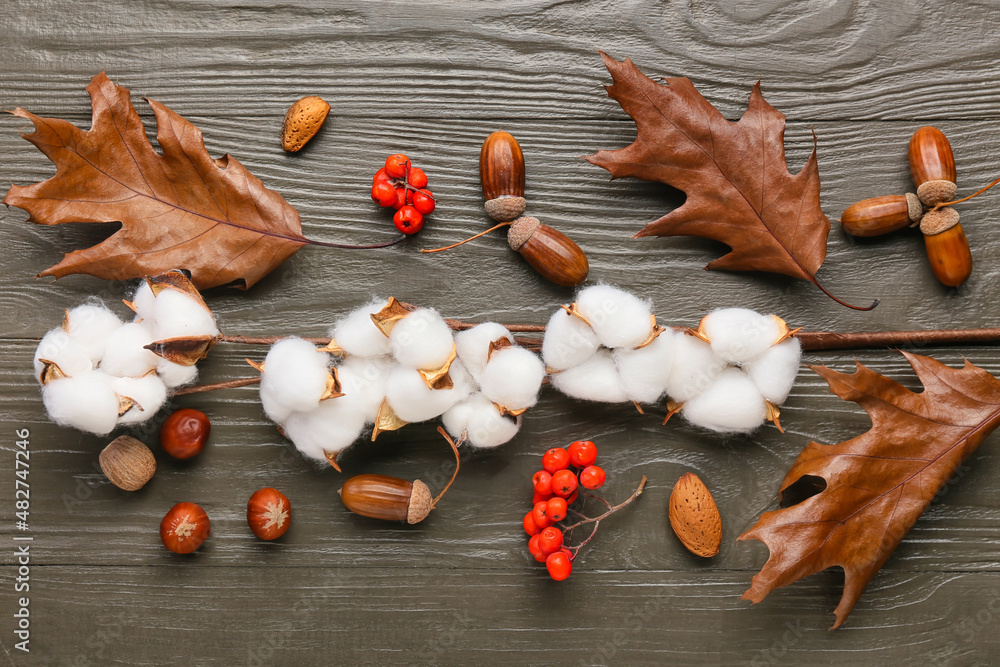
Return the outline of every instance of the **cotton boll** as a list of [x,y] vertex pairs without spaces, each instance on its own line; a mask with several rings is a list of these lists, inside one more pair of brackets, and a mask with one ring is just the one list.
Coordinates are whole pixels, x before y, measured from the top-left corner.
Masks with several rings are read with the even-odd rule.
[[90,371],[74,376],[53,381],[42,387],[43,403],[51,420],[57,424],[100,435],[106,435],[114,429],[118,418],[119,403],[118,398],[112,388],[110,376],[99,371]]
[[400,363],[411,368],[428,370],[440,368],[447,362],[454,348],[452,331],[437,312],[429,309],[418,309],[397,322],[390,332],[389,341],[392,354]]
[[775,405],[780,405],[785,401],[794,383],[798,370],[801,357],[801,348],[800,341],[796,338],[790,338],[775,346],[766,352],[756,361],[744,366],[744,370],[760,391],[763,397]]
[[158,376],[167,388],[174,388],[184,386],[193,383],[197,378],[198,374],[198,370],[196,366],[185,366],[171,362],[165,359],[160,359],[156,368]]
[[674,363],[667,380],[666,390],[669,397],[679,402],[686,402],[708,387],[720,372],[726,367],[726,363],[715,355],[710,345],[695,336],[681,333],[675,336],[674,348]]
[[158,340],[180,337],[199,336],[215,336],[219,333],[214,317],[211,311],[201,303],[190,296],[178,290],[168,288],[161,291],[157,296],[154,303],[155,335]]
[[593,356],[600,346],[600,341],[592,329],[583,321],[560,308],[549,319],[544,336],[542,347],[542,357],[546,365],[553,370],[564,370],[582,364]]
[[553,386],[564,394],[579,399],[611,403],[628,402],[629,398],[623,386],[610,351],[602,349],[582,364],[553,375],[551,379]]
[[64,325],[69,336],[86,350],[93,364],[99,362],[105,350],[108,337],[123,324],[117,316],[103,305],[97,304],[84,304],[68,311]]
[[57,364],[64,374],[72,376],[91,371],[93,367],[90,357],[86,349],[72,338],[61,328],[56,328],[51,330],[43,337],[35,351],[34,360],[35,379],[39,381],[44,368],[43,359]]
[[488,398],[479,394],[468,401],[469,411],[469,419],[465,430],[470,445],[477,448],[492,448],[510,441],[517,433],[520,427],[521,421],[520,417],[514,418],[502,415]]
[[517,347],[510,347],[495,351],[486,366],[480,381],[482,392],[488,399],[511,410],[519,410],[533,406],[537,401],[540,388],[545,375],[545,368],[538,356],[523,348]]
[[379,408],[386,395],[386,383],[393,367],[388,357],[354,357],[346,359],[338,368],[338,375],[344,396],[334,399],[344,404],[348,404],[370,424],[375,422]]
[[330,335],[336,342],[349,356],[366,357],[385,355],[389,354],[390,350],[389,340],[373,322],[371,315],[380,311],[385,306],[386,300],[378,300],[365,305],[353,311],[337,322],[331,330]]
[[135,424],[147,421],[159,411],[166,399],[166,386],[154,373],[138,378],[111,378],[111,384],[112,388],[118,396],[131,398],[136,404],[117,419],[117,424]]
[[466,399],[456,404],[450,408],[441,415],[442,424],[451,437],[458,440],[467,429],[474,409],[475,401],[483,396],[478,392],[473,394]]
[[318,351],[314,344],[299,338],[285,338],[271,347],[265,359],[260,388],[261,401],[267,415],[277,423],[282,424],[292,412],[307,412],[317,407],[326,389],[329,375],[329,356],[325,353]]
[[723,371],[704,392],[684,403],[681,413],[692,424],[714,431],[725,433],[748,433],[763,424],[767,414],[766,405],[763,397],[755,385],[744,372],[737,368],[729,367]]
[[711,342],[712,348],[716,355],[725,361],[739,364],[748,363],[758,358],[768,350],[781,334],[779,325],[776,319],[768,315],[763,315],[751,310],[742,308],[729,308],[714,311],[704,318],[701,324],[701,331]]
[[310,458],[321,461],[325,460],[325,453],[335,454],[345,449],[358,439],[364,427],[364,418],[348,404],[338,402],[343,397],[324,400],[314,409],[307,412],[295,412],[289,416],[283,427],[286,435],[295,445],[298,450]]
[[652,332],[651,327],[651,311],[649,303],[641,300],[629,292],[606,285],[596,285],[582,290],[577,296],[577,311],[588,320],[603,345],[610,348],[634,348],[646,341]]
[[105,352],[100,361],[99,368],[110,375],[121,377],[140,377],[156,368],[161,358],[143,347],[156,340],[151,327],[144,322],[134,322],[121,326],[108,337]]
[[455,386],[451,389],[430,390],[417,370],[403,366],[396,366],[390,374],[386,384],[386,399],[397,416],[408,422],[421,422],[440,416],[450,408],[467,397],[471,393],[472,387],[471,377],[458,360],[451,365],[449,373]]
[[673,368],[675,349],[675,340],[678,335],[670,329],[662,331],[648,346],[637,349],[616,349],[613,353],[613,358],[617,366],[623,387],[630,400],[641,403],[654,403],[665,393],[668,381]]
[[486,322],[467,330],[456,333],[454,337],[458,357],[476,380],[479,381],[486,367],[490,343],[494,343],[503,338],[513,343],[514,339],[510,332],[500,324],[492,322]]
[[146,280],[142,280],[139,285],[131,300],[132,305],[135,310],[135,319],[142,320],[149,325],[155,325],[154,306],[156,297]]

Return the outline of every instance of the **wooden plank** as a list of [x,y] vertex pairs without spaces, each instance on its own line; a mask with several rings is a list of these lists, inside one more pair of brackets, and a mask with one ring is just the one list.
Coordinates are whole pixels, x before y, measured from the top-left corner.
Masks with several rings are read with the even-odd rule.
[[[454,569],[450,565],[385,568],[356,567],[346,558],[330,558],[324,567],[290,568],[278,564],[283,554],[274,551],[270,568],[201,567],[197,559],[176,558],[168,565],[156,567],[37,567],[31,583],[32,650],[54,664],[130,664],[165,665],[219,662],[255,665],[323,662],[341,664],[524,664],[527,655],[532,664],[801,664],[805,663],[988,664],[1000,646],[995,630],[1000,614],[1000,574],[890,573],[862,599],[844,631],[828,632],[837,595],[838,576],[820,576],[801,582],[754,607],[738,598],[747,584],[742,573],[703,571],[644,571],[614,572],[583,569],[574,573],[572,585],[547,581],[537,564],[524,561],[498,569],[485,557],[476,566]],[[3,584],[10,585],[11,568],[3,567]]]
[[[491,222],[483,212],[477,160],[482,139],[498,125],[491,121],[414,121],[405,137],[394,128],[373,126],[363,119],[333,119],[303,154],[285,155],[276,142],[280,116],[269,125],[247,129],[248,118],[198,118],[212,155],[230,152],[301,211],[306,234],[317,239],[352,242],[387,240],[395,233],[389,216],[369,200],[370,179],[387,154],[403,150],[425,167],[441,203],[419,236],[400,247],[374,251],[344,251],[307,246],[248,294],[217,289],[208,298],[229,333],[320,335],[336,317],[375,295],[391,295],[435,308],[453,317],[543,323],[556,305],[570,300],[573,291],[546,283],[506,246],[502,232],[441,255],[422,256],[417,250],[449,244],[485,229]],[[520,138],[527,156],[529,211],[577,240],[589,255],[592,280],[622,285],[654,300],[658,314],[675,323],[694,324],[712,307],[736,304],[779,313],[807,329],[858,330],[993,326],[992,303],[1000,278],[987,267],[1000,245],[992,220],[995,193],[960,206],[977,267],[968,283],[957,291],[942,287],[929,272],[919,233],[905,231],[878,239],[856,240],[845,235],[834,222],[827,261],[818,276],[837,296],[861,305],[881,297],[882,305],[871,313],[854,313],[832,302],[807,283],[778,276],[700,270],[725,247],[699,238],[632,239],[630,235],[683,201],[675,190],[636,179],[609,181],[605,171],[577,159],[581,154],[628,145],[636,135],[633,123],[518,121],[503,124]],[[115,303],[125,295],[125,287],[87,277],[35,280],[30,276],[60,260],[62,253],[100,241],[102,234],[83,225],[44,227],[24,223],[26,212],[0,207],[0,227],[7,255],[0,282],[0,337],[38,337],[60,321],[62,310],[93,294]],[[811,129],[817,132],[825,211],[834,219],[854,200],[911,189],[905,150],[916,123],[792,123],[787,134],[789,164],[797,171],[812,151]],[[1000,121],[939,123],[954,143],[962,193],[994,179],[993,145],[982,137],[1000,133]],[[47,159],[16,135],[20,120],[0,116],[0,147],[9,158],[0,162],[0,182],[30,183],[52,175]]]
[[[588,569],[684,570],[696,564],[670,533],[665,505],[674,482],[684,471],[693,470],[712,488],[724,519],[724,551],[703,569],[745,571],[747,579],[766,561],[767,549],[760,544],[734,541],[765,511],[775,508],[777,486],[802,447],[811,440],[834,443],[864,432],[870,423],[858,408],[829,394],[822,379],[804,368],[782,412],[785,436],[768,426],[750,436],[719,438],[676,421],[661,427],[659,409],[640,417],[631,406],[601,406],[574,401],[549,389],[525,418],[523,430],[515,440],[496,451],[468,452],[455,485],[424,525],[410,527],[360,518],[344,510],[335,491],[347,476],[367,471],[426,481],[434,490],[442,487],[453,470],[453,459],[430,423],[411,426],[371,443],[362,440],[342,456],[343,475],[303,460],[263,415],[255,387],[177,398],[174,407],[198,407],[212,417],[213,429],[209,448],[195,460],[178,463],[158,449],[157,430],[168,409],[134,433],[156,450],[159,469],[152,482],[140,492],[128,493],[111,486],[96,467],[98,451],[110,440],[56,427],[46,421],[34,382],[22,370],[30,364],[31,343],[6,343],[3,375],[0,379],[0,408],[11,428],[29,428],[32,433],[32,530],[45,545],[36,558],[40,564],[160,564],[172,561],[157,537],[159,521],[172,504],[187,500],[203,505],[213,521],[213,537],[199,558],[199,566],[218,567],[238,562],[247,567],[268,567],[272,558],[245,526],[245,502],[254,490],[268,485],[279,488],[293,501],[294,525],[279,547],[284,565],[312,566],[320,559],[347,559],[359,566],[405,567],[409,563],[449,562],[457,567],[475,567],[484,557],[497,564],[516,562],[525,552],[527,542],[519,523],[530,507],[529,479],[546,448],[586,436],[597,441],[611,479],[605,494],[611,500],[627,498],[643,473],[651,482],[635,506],[606,522],[581,561]],[[895,571],[997,571],[996,553],[1000,547],[1000,478],[994,437],[959,471],[884,568]],[[242,358],[264,355],[259,347],[219,345],[202,364],[205,382],[252,375]],[[856,358],[916,390],[916,379],[901,355],[863,350]],[[964,355],[994,374],[1000,374],[1000,356],[994,349],[934,350],[941,361],[959,366]],[[855,355],[848,353],[809,354],[806,361],[849,371]],[[0,469],[11,470],[13,442],[6,440]],[[0,491],[0,506],[13,504],[13,487]],[[0,536],[10,536],[14,527],[3,524]]]
[[652,76],[690,76],[729,117],[739,116],[753,82],[762,78],[770,101],[798,120],[867,119],[971,119],[997,116],[995,68],[997,7],[972,0],[943,4],[823,2],[727,6],[703,3],[632,2],[626,12],[600,1],[565,3],[537,0],[498,3],[432,2],[353,3],[346,0],[214,3],[176,2],[166,6],[149,0],[83,4],[44,0],[10,0],[0,10],[7,54],[0,78],[0,105],[7,107],[31,97],[43,113],[64,113],[87,79],[103,69],[140,93],[162,100],[183,114],[201,113],[206,106],[264,117],[281,117],[291,100],[307,93],[336,99],[335,114],[370,118],[576,118],[615,117],[621,112],[600,93],[608,77],[596,52],[603,48],[619,59],[629,56]]

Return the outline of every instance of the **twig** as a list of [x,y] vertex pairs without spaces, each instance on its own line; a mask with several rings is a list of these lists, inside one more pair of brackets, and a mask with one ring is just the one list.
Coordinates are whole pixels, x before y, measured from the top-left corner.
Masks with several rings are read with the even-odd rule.
[[801,331],[794,335],[801,341],[803,350],[810,351],[854,349],[872,347],[895,347],[911,345],[952,345],[996,343],[1000,342],[1000,328],[987,328],[983,329],[966,329],[944,330],[869,332],[813,332]]
[[637,488],[630,497],[621,503],[612,507],[603,514],[597,517],[584,519],[564,529],[564,532],[569,531],[584,524],[598,522],[609,516],[611,514],[623,508],[633,502],[642,492],[647,482],[647,478],[644,474]]
[[260,376],[256,377],[244,378],[218,383],[192,386],[179,389],[171,393],[172,396],[176,396],[185,395],[223,389],[235,388],[259,384],[261,380]]

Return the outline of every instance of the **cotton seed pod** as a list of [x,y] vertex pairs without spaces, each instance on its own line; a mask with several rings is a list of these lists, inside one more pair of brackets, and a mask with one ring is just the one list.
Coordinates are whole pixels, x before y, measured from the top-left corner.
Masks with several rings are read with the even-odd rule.
[[924,234],[925,247],[933,272],[940,282],[950,287],[958,287],[969,278],[972,268],[972,258],[968,242],[960,223],[958,212],[949,207],[928,212],[921,224],[921,230]]
[[853,204],[845,210],[841,217],[841,223],[844,231],[853,236],[864,237],[877,236],[893,232],[915,223],[919,223],[922,217],[923,208],[917,194],[907,193],[903,195],[892,195],[869,198]]
[[567,236],[532,217],[522,217],[513,221],[508,232],[508,242],[511,248],[519,253],[541,275],[557,285],[572,287],[580,284],[586,279],[589,272],[589,263],[583,250]]
[[284,118],[281,130],[281,138],[283,150],[290,152],[296,152],[302,149],[315,135],[325,122],[331,106],[324,100],[317,96],[308,96],[300,99],[291,105]]
[[939,129],[931,126],[920,127],[912,136],[909,145],[909,161],[912,178],[918,188],[917,195],[925,205],[930,206],[954,199],[957,192],[955,162],[949,141]]
[[156,463],[154,455],[148,447],[140,441],[130,436],[120,436],[107,445],[99,456],[99,463],[102,471],[109,480],[116,486],[127,491],[135,491],[142,488],[154,475],[156,468]]
[[363,474],[348,479],[338,491],[346,507],[353,512],[362,516],[384,520],[404,521],[409,524],[416,524],[425,519],[433,507],[432,497],[429,489],[420,479],[412,482],[390,476],[371,474]]
[[480,176],[484,197],[486,201],[484,206],[489,216],[500,223],[515,220],[524,212],[526,205],[524,197],[525,183],[525,171],[523,153],[516,139],[507,132],[497,131],[488,136],[482,147],[480,157]]

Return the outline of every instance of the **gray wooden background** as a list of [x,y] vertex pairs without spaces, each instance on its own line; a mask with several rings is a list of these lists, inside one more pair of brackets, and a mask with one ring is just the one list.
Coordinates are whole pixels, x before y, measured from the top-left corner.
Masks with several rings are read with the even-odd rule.
[[[181,464],[157,452],[160,471],[141,493],[119,492],[94,469],[103,440],[47,423],[30,369],[35,340],[60,321],[62,310],[94,294],[116,303],[126,287],[79,275],[54,282],[32,278],[71,249],[98,241],[107,230],[39,227],[13,208],[0,211],[0,411],[0,663],[67,665],[495,663],[512,664],[980,664],[995,661],[1000,645],[1000,455],[994,435],[943,491],[873,581],[843,629],[829,633],[843,575],[832,570],[798,582],[753,607],[739,598],[768,554],[763,544],[734,541],[762,512],[775,507],[777,485],[808,440],[834,443],[864,431],[869,420],[804,367],[783,413],[784,436],[769,426],[748,437],[721,438],[621,406],[593,407],[547,392],[515,440],[494,452],[469,454],[454,488],[426,523],[411,528],[365,520],[344,510],[335,493],[344,476],[306,464],[265,418],[253,387],[175,400],[174,406],[200,407],[214,420],[210,447],[196,460]],[[687,76],[728,118],[737,118],[758,78],[768,101],[788,115],[787,152],[793,171],[801,166],[818,135],[823,207],[832,219],[857,199],[909,188],[906,148],[911,131],[930,122],[944,130],[954,145],[961,192],[968,192],[999,175],[1000,3],[983,0],[598,1],[410,2],[215,0],[4,0],[0,5],[0,104],[89,124],[86,84],[101,69],[126,86],[149,124],[140,96],[158,99],[200,126],[213,156],[229,152],[300,210],[308,236],[355,243],[391,238],[390,219],[369,200],[370,177],[388,153],[405,152],[427,171],[441,203],[422,234],[402,247],[366,252],[306,248],[248,293],[217,291],[207,295],[226,333],[323,335],[330,322],[373,295],[393,295],[461,318],[540,323],[572,292],[544,283],[497,238],[483,238],[449,254],[422,257],[417,249],[443,245],[485,228],[477,171],[479,145],[490,131],[503,128],[519,137],[527,159],[529,207],[538,217],[572,235],[589,254],[592,280],[615,283],[652,298],[662,322],[692,325],[713,306],[744,305],[778,314],[807,329],[863,330],[998,325],[1000,235],[995,194],[960,207],[976,266],[967,285],[950,291],[934,281],[916,233],[855,243],[834,228],[820,279],[849,302],[883,301],[871,314],[842,309],[808,284],[771,276],[700,271],[722,246],[696,239],[630,239],[632,233],[683,199],[667,187],[633,180],[613,181],[578,156],[630,143],[635,126],[601,88],[609,79],[596,50],[632,59],[650,76]],[[584,437],[597,441],[609,476],[608,497],[624,499],[644,473],[651,485],[634,507],[606,522],[566,583],[553,583],[528,555],[520,523],[542,451]],[[452,463],[430,424],[353,447],[343,458],[345,473],[375,472],[423,479],[438,489]],[[722,553],[707,562],[685,553],[667,526],[667,497],[676,478],[695,470],[714,492],[725,522]],[[14,651],[14,431],[31,430],[31,654]],[[199,502],[212,518],[212,537],[196,555],[181,558],[163,550],[156,531],[163,512],[180,500]],[[322,95],[333,107],[326,127],[301,155],[283,154],[277,136],[285,108],[306,93]],[[284,490],[294,505],[294,525],[282,541],[266,545],[244,525],[245,499],[265,484]],[[0,181],[26,184],[51,176],[52,165],[17,134],[25,122],[0,116]],[[856,358],[913,388],[916,379],[896,351],[808,354],[803,361],[848,370]],[[208,382],[244,376],[243,358],[264,350],[222,344],[200,367]],[[969,360],[1000,374],[1000,351],[972,347],[925,350],[948,364]],[[155,446],[155,425],[137,434]]]

